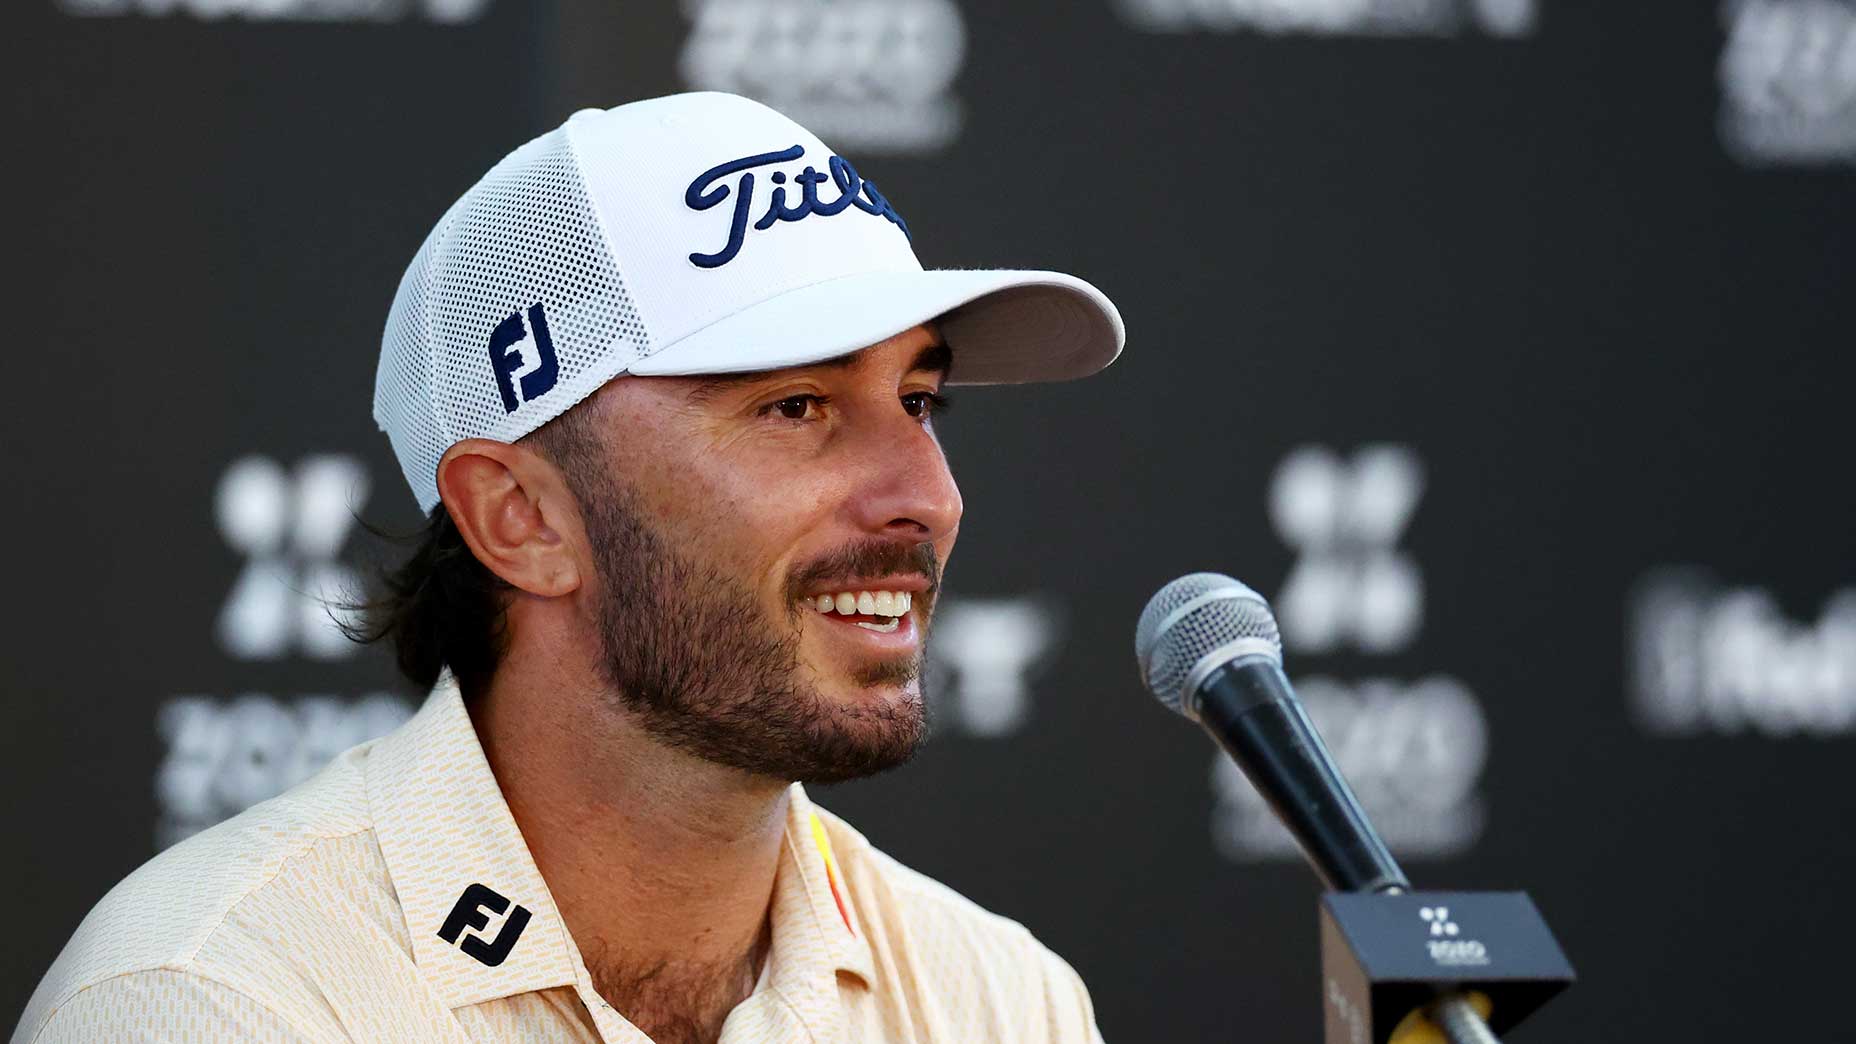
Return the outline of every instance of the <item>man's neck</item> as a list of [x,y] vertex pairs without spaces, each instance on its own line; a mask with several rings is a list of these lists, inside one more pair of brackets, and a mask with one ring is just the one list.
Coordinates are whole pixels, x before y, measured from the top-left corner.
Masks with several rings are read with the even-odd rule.
[[601,694],[558,685],[559,669],[528,672],[507,661],[488,691],[469,701],[473,721],[502,793],[603,998],[655,1041],[715,1041],[728,1012],[749,994],[770,942],[768,912],[784,834],[788,803],[786,786],[695,759],[644,734]]

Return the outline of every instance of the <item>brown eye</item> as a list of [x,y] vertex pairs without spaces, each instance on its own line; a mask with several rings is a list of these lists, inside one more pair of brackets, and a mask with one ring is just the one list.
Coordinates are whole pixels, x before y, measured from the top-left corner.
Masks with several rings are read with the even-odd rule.
[[819,397],[811,395],[796,395],[774,402],[772,408],[783,418],[791,420],[806,420],[817,401]]
[[944,412],[949,404],[945,396],[931,392],[918,392],[903,396],[901,400],[907,413],[912,417],[923,418]]

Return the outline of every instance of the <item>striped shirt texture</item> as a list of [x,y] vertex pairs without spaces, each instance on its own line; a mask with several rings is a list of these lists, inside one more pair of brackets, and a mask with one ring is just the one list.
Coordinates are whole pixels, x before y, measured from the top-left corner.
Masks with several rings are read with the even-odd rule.
[[[33,994],[13,1038],[15,1044],[118,1041],[245,1042],[420,1041],[644,1042],[650,1039],[601,998],[501,795],[455,684],[441,683],[414,717],[393,733],[349,750],[311,780],[166,850],[113,888],[86,917]],[[1075,971],[1022,928],[886,856],[846,823],[815,807],[796,783],[771,902],[771,951],[754,992],[727,1016],[722,1042],[974,1042],[1100,1041],[1089,997]]]

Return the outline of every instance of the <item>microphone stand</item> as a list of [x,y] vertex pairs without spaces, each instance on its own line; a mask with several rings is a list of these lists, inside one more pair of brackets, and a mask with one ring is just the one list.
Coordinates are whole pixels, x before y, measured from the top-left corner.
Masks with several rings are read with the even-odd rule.
[[1458,993],[1448,995],[1435,1002],[1428,1011],[1429,1018],[1437,1024],[1451,1044],[1500,1044],[1499,1040],[1488,1027],[1485,1021],[1464,995]]

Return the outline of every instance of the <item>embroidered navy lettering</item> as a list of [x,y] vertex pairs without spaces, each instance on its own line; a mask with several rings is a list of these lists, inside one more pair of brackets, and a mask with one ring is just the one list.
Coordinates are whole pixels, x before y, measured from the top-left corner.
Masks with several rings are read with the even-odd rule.
[[489,358],[504,407],[508,413],[553,388],[558,378],[558,363],[542,304],[536,303],[527,310],[528,325],[525,329],[521,311],[512,312],[492,332],[488,345]]
[[[767,209],[752,227],[763,232],[780,221],[797,222],[811,215],[832,216],[851,206],[871,215],[885,217],[909,237],[909,228],[890,202],[868,181],[861,178],[850,163],[835,154],[828,159],[829,177],[810,165],[790,180],[800,199],[789,206],[785,172],[773,172],[769,178],[774,184]],[[804,155],[803,146],[797,145],[785,150],[742,157],[713,167],[699,175],[686,189],[685,202],[692,210],[703,211],[720,203],[732,193],[735,197],[727,243],[716,253],[691,252],[688,260],[702,268],[720,267],[738,255],[744,241],[755,181],[752,168],[794,160]],[[827,203],[818,199],[817,186],[829,179],[839,191],[839,197]],[[715,182],[738,172],[741,176],[733,187]]]

